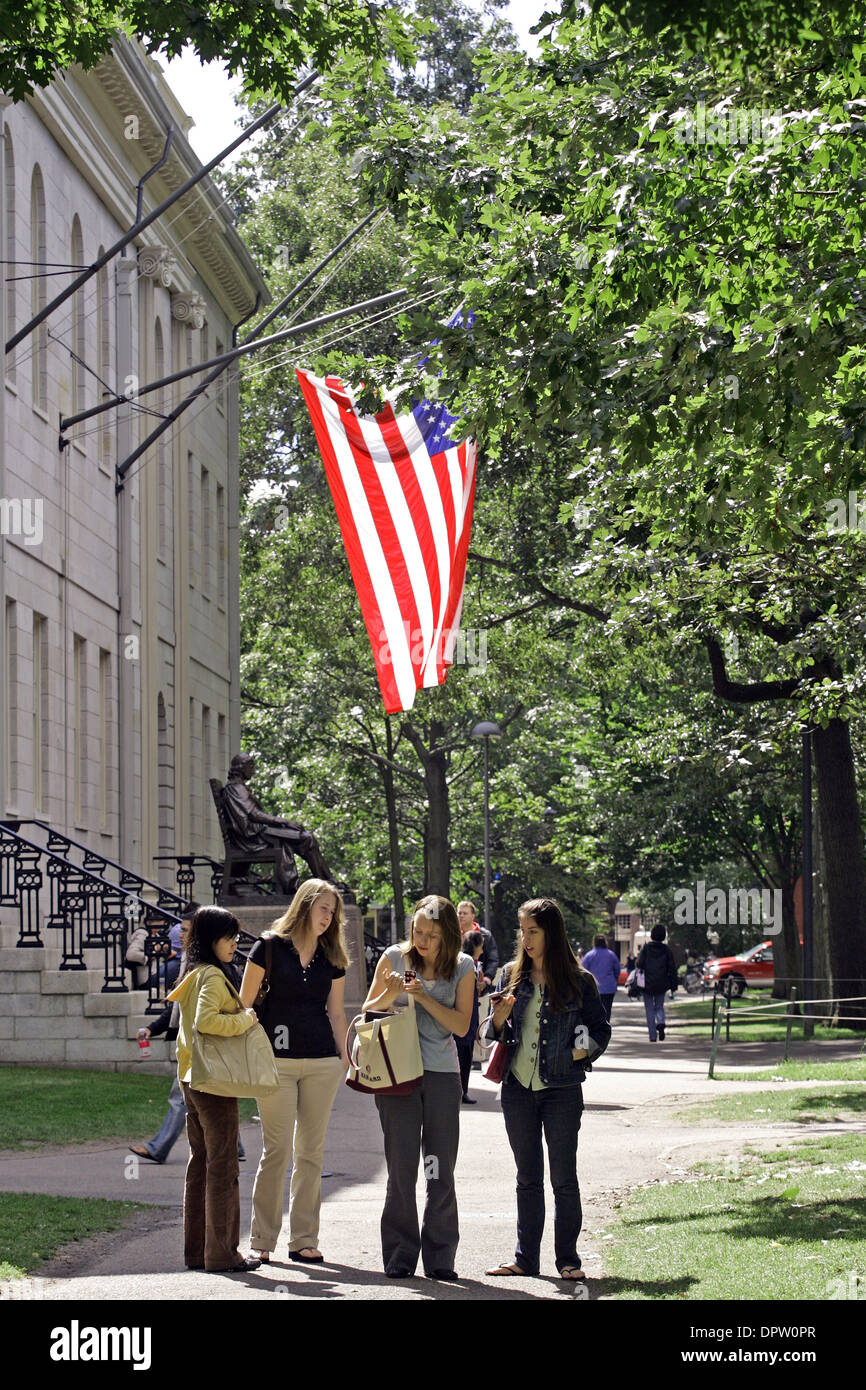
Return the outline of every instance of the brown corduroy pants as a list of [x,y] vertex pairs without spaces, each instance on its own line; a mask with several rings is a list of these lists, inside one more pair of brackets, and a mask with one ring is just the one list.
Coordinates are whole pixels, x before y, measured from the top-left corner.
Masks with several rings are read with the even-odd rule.
[[239,1124],[237,1099],[192,1090],[186,1083],[181,1083],[187,1110],[187,1131],[190,1153],[186,1174],[183,1209],[184,1229],[184,1261],[188,1268],[204,1268],[210,1271],[230,1269],[241,1263],[243,1258],[238,1248],[240,1233],[239,1170],[237,1149]]

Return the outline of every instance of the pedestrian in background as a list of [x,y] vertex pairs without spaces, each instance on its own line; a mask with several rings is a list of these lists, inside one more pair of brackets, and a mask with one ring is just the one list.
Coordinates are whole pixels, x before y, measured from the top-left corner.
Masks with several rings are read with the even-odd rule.
[[637,960],[637,971],[644,973],[644,1003],[650,1041],[664,1040],[666,1023],[664,1008],[665,993],[669,989],[674,993],[678,986],[678,975],[672,952],[665,943],[666,931],[664,925],[658,924],[651,929],[651,940],[643,946]]
[[498,949],[492,932],[485,927],[481,927],[477,921],[475,904],[468,900],[464,900],[457,904],[457,910],[461,933],[464,939],[469,932],[478,932],[482,935],[483,946],[480,957],[481,975],[484,985],[483,995],[490,989],[499,967],[499,958]]
[[469,1095],[469,1083],[473,1055],[479,1023],[479,994],[485,988],[479,959],[485,942],[480,931],[470,931],[463,936],[463,952],[472,958],[475,966],[476,986],[472,1007],[472,1018],[469,1029],[464,1036],[456,1038],[462,1088],[463,1092],[462,1103],[472,1105],[477,1104],[476,1100]]
[[583,968],[589,971],[596,980],[601,1001],[609,1022],[611,1015],[612,1003],[618,986],[621,964],[618,956],[608,948],[605,936],[598,933],[594,938],[593,948],[585,955],[582,962]]

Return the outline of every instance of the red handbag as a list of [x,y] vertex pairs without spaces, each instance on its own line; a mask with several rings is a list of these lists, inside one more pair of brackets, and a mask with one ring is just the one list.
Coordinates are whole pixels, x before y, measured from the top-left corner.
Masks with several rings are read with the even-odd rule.
[[503,1042],[497,1042],[494,1047],[489,1061],[482,1073],[484,1077],[497,1084],[502,1082],[507,1055],[507,1044]]

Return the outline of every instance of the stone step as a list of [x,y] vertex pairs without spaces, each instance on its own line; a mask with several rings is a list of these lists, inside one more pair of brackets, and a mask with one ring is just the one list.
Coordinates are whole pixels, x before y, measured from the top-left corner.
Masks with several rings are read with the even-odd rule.
[[[89,994],[84,998],[84,1018],[113,1017],[121,1017],[133,1015],[137,1018],[145,1012],[147,996],[143,990],[125,993],[111,992]],[[145,1026],[143,1023],[136,1026]]]
[[90,969],[79,971],[58,971],[42,971],[42,994],[73,994],[84,995],[100,993],[104,980],[104,972]]
[[63,1039],[69,1042],[82,1040],[114,1042],[119,1039],[127,1041],[126,1021],[118,1018],[100,1018],[88,1019],[84,1027],[82,1019],[67,1016],[57,1018],[35,1017],[17,1017],[13,1019],[14,1029],[11,1036],[16,1040],[40,1040]]
[[[0,1063],[25,1065],[66,1066],[77,1066],[85,1069],[134,1070],[139,1062],[139,1049],[137,1043],[119,1038],[92,1039],[45,1037],[30,1039],[0,1039]],[[151,1063],[150,1070],[169,1075],[173,1068],[167,1060],[163,1063]]]
[[[41,933],[42,947],[18,947],[19,931],[17,925],[1,925],[0,930],[0,949],[16,949],[20,950],[39,949],[54,951],[62,954],[63,944],[63,934],[61,929],[43,926]],[[85,955],[89,955],[103,957],[103,947],[97,946],[84,946]]]
[[58,970],[63,956],[60,950],[34,947],[17,948],[9,946],[0,946],[0,972],[23,970]]

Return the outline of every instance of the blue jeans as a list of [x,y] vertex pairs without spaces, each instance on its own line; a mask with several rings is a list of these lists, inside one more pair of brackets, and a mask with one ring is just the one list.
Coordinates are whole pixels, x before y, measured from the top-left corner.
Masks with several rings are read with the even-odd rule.
[[157,1135],[143,1146],[155,1162],[164,1163],[176,1141],[184,1131],[186,1116],[186,1107],[178,1078],[175,1075],[168,1098],[168,1110]]
[[547,1144],[550,1178],[554,1193],[554,1241],[556,1265],[560,1272],[566,1265],[581,1266],[576,1244],[582,1225],[582,1213],[577,1174],[577,1147],[583,1107],[582,1088],[580,1084],[532,1090],[523,1086],[510,1074],[502,1086],[501,1099],[507,1134],[517,1164],[517,1243],[515,1263],[531,1275],[539,1274],[540,1248],[545,1218],[543,1137]]
[[650,1040],[657,1041],[657,1025],[665,1026],[664,1002],[665,991],[654,995],[645,990],[644,995],[644,1002]]
[[[168,1109],[158,1133],[143,1146],[154,1161],[158,1163],[164,1163],[177,1140],[184,1131],[186,1119],[186,1108],[178,1077],[175,1075],[168,1097]],[[238,1143],[238,1155],[240,1159],[246,1156],[239,1136]]]

